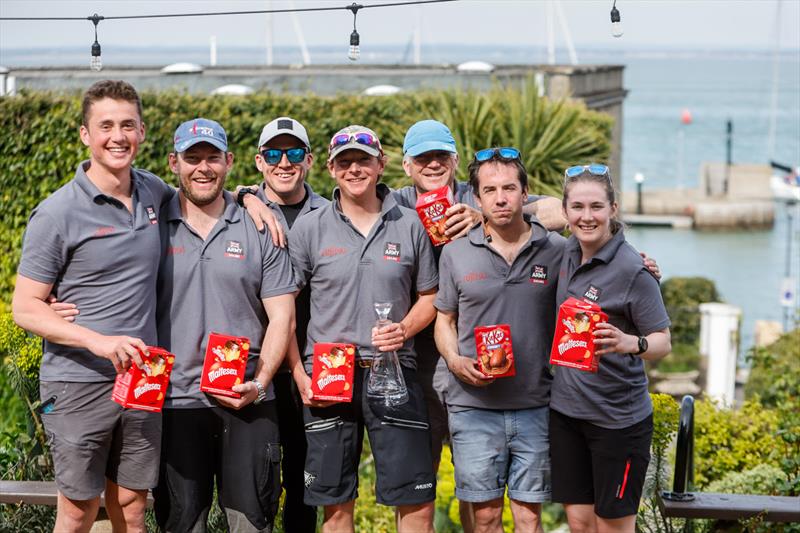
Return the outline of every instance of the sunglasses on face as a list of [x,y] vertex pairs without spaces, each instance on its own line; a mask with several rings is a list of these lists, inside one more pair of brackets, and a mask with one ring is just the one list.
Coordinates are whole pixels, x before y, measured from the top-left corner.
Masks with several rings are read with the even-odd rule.
[[261,151],[261,156],[269,165],[276,165],[282,160],[283,154],[286,154],[287,160],[293,164],[301,163],[304,159],[307,153],[306,148],[292,148],[284,150],[278,149],[265,149]]
[[514,160],[520,158],[520,153],[518,149],[510,147],[502,147],[498,148],[489,148],[477,151],[475,154],[475,160],[479,162],[485,162],[497,157],[503,160]]
[[334,136],[330,144],[330,149],[332,149],[349,144],[353,141],[359,144],[380,149],[380,143],[378,139],[370,133],[364,132],[360,132],[352,134],[345,133]]
[[589,164],[587,165],[579,165],[570,167],[565,170],[565,178],[573,178],[582,174],[587,171],[591,174],[597,176],[604,176],[609,177],[609,170],[608,166],[600,164]]

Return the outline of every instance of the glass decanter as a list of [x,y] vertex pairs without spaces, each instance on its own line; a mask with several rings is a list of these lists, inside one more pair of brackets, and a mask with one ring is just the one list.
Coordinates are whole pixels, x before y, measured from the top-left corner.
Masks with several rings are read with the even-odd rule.
[[[377,351],[373,356],[370,374],[367,385],[367,396],[381,401],[388,407],[400,405],[408,401],[408,392],[396,351],[384,352]],[[377,329],[392,323],[388,317],[392,307],[392,303],[384,302],[377,302],[373,305],[378,316]]]

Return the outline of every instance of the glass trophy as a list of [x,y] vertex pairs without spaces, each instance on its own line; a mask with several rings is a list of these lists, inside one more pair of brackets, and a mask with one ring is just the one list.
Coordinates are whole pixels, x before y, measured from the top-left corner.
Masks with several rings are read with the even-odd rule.
[[[389,407],[400,405],[408,401],[408,393],[396,351],[384,352],[377,351],[373,356],[370,374],[367,385],[367,397],[380,401]],[[391,303],[386,302],[374,303],[375,310],[378,315],[377,328],[384,327],[392,322],[388,317],[392,307]]]

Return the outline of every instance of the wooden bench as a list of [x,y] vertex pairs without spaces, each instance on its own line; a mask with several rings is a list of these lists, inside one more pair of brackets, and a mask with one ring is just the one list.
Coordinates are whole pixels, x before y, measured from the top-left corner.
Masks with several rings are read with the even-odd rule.
[[676,448],[676,461],[673,485],[673,491],[665,491],[658,495],[658,504],[663,517],[690,518],[699,518],[723,520],[739,520],[757,517],[767,522],[800,522],[800,497],[775,496],[743,494],[727,494],[696,492],[687,491],[693,484],[693,451],[694,399],[690,396],[686,396],[682,399]]
[[[0,481],[0,503],[41,505],[56,506],[57,502],[57,488],[54,481]],[[152,508],[153,502],[152,493],[148,493],[147,506]],[[105,505],[104,494],[101,494],[101,500],[100,504],[104,509]]]
[[688,493],[695,497],[687,501],[678,501],[661,498],[657,499],[662,516],[668,517],[691,518],[702,518],[728,520],[740,520],[758,517],[767,522],[800,522],[800,498],[797,497],[709,493]]

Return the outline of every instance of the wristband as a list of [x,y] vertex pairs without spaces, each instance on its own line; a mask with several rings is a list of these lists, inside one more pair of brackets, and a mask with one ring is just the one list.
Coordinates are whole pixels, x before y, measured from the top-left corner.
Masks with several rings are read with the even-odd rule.
[[250,194],[255,195],[256,193],[251,188],[247,187],[241,187],[237,194],[237,204],[242,207],[244,207],[244,196]]

